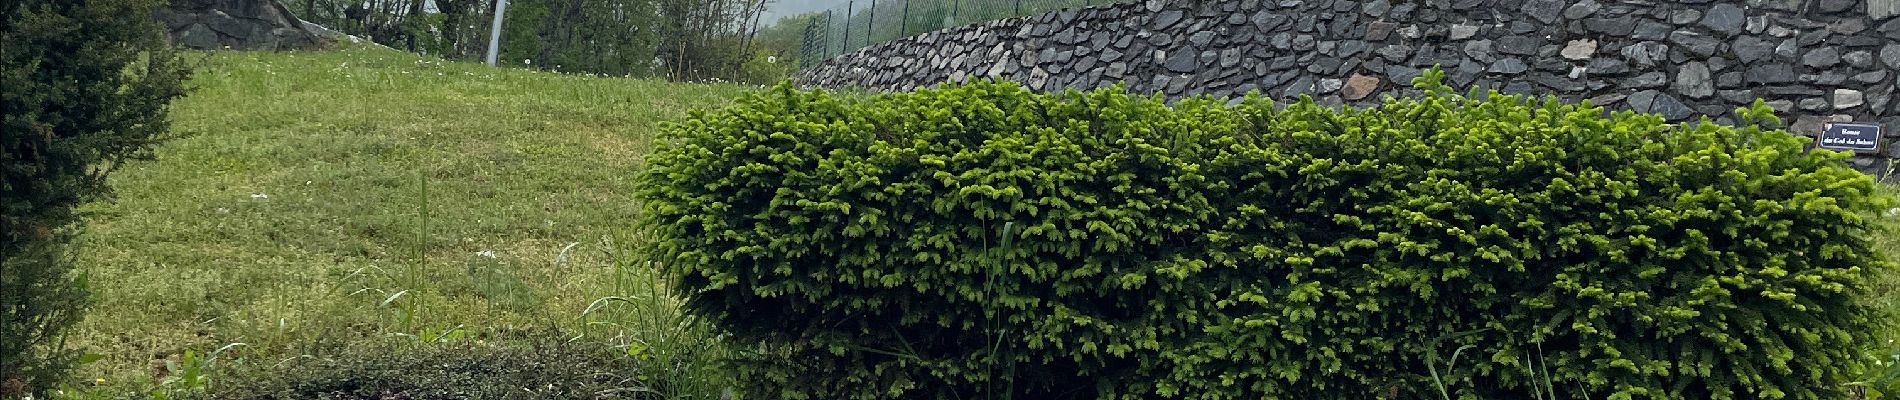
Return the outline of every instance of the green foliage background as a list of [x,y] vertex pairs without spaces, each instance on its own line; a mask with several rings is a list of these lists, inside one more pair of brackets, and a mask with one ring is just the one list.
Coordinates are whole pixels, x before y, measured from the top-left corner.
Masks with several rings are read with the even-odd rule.
[[1891,267],[1869,246],[1870,212],[1892,203],[1831,151],[1808,151],[1762,106],[1741,110],[1745,125],[1668,124],[1660,117],[1495,93],[1454,94],[1434,71],[1417,82],[1426,94],[1363,110],[1333,110],[1306,99],[1283,105],[1252,96],[1229,106],[1207,98],[1170,104],[1113,90],[1043,95],[1004,82],[854,98],[781,86],[669,127],[643,176],[646,219],[656,238],[650,258],[667,266],[690,296],[687,312],[713,319],[741,344],[755,344],[739,379],[759,398],[1326,398],[1435,397],[1441,384],[1459,398],[1516,398],[1557,391],[1579,398],[1843,398],[1843,384],[1859,377],[1880,318],[1863,300],[1875,271]]
[[104,176],[123,161],[142,156],[167,132],[167,103],[183,94],[182,80],[188,71],[166,47],[162,34],[149,15],[158,2],[143,0],[18,0],[0,6],[0,98],[4,119],[0,126],[0,240],[0,380],[0,398],[42,393],[60,379],[77,359],[77,353],[62,345],[61,332],[79,320],[88,296],[82,279],[75,279],[66,250],[77,217],[72,210],[81,203],[107,194]]

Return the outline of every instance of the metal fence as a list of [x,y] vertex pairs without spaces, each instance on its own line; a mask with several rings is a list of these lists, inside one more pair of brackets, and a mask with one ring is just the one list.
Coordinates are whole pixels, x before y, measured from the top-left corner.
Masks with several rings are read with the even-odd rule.
[[804,31],[805,39],[799,56],[800,68],[808,67],[831,57],[883,42],[959,25],[1018,16],[1033,15],[1064,8],[1116,3],[1123,0],[850,0],[838,6],[815,14]]

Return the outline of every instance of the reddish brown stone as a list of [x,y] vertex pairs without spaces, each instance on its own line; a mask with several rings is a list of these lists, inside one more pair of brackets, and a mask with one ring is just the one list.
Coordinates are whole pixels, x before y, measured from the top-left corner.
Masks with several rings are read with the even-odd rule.
[[1365,98],[1378,89],[1380,83],[1380,79],[1376,77],[1358,74],[1353,74],[1345,83],[1340,95],[1347,100],[1359,100]]

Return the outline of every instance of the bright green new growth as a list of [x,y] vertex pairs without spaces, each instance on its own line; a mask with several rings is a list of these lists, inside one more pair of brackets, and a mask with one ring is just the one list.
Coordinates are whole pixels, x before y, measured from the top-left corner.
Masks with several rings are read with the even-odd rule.
[[1888,265],[1869,248],[1867,213],[1887,204],[1869,178],[1842,166],[1840,153],[1803,150],[1803,139],[1759,126],[1779,124],[1763,105],[1741,110],[1744,126],[1669,125],[1660,117],[1495,93],[1458,95],[1431,72],[1416,82],[1424,95],[1367,109],[1335,111],[1306,99],[1282,106],[1252,96],[1230,107],[1206,98],[1172,104],[1111,90],[1044,95],[1006,83],[984,83],[854,99],[782,86],[669,127],[639,190],[657,241],[651,257],[669,266],[691,298],[687,312],[710,318],[756,351],[740,372],[757,398],[1195,398],[1199,399],[1440,397],[1515,398],[1559,392],[1574,398],[1843,398],[1841,385],[1860,375],[1858,344],[1872,341],[1877,314],[1860,303],[1869,276]]

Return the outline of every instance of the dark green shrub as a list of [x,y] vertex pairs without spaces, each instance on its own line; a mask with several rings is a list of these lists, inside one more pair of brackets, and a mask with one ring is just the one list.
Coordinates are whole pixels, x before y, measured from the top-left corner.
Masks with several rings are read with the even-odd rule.
[[1763,107],[1742,110],[1746,126],[1668,125],[1659,117],[1497,94],[1452,94],[1433,72],[1420,80],[1421,99],[1393,99],[1374,109],[1336,111],[1305,100],[1282,107],[1254,97],[1230,106],[1199,98],[1168,104],[1111,90],[1042,96],[1010,84],[985,83],[849,100],[783,86],[670,126],[639,191],[656,238],[652,256],[672,270],[690,297],[689,312],[712,318],[742,344],[758,344],[739,371],[757,398],[799,398],[1440,398],[1525,398],[1554,389],[1566,398],[1836,398],[1861,369],[1858,344],[1872,339],[1875,313],[1859,303],[1868,275],[1888,266],[1868,248],[1866,213],[1883,205],[1870,178],[1846,168],[1834,152],[1803,152],[1801,138],[1759,126],[1780,123]]
[[161,2],[146,0],[10,0],[0,5],[0,107],[5,116],[0,126],[0,268],[0,384],[0,399],[43,391],[58,381],[75,357],[55,341],[62,329],[79,320],[87,294],[70,273],[71,266],[64,254],[76,205],[105,193],[104,178],[114,165],[142,154],[166,129],[166,104],[182,94],[183,67],[165,45],[160,28],[150,19],[151,10]]

